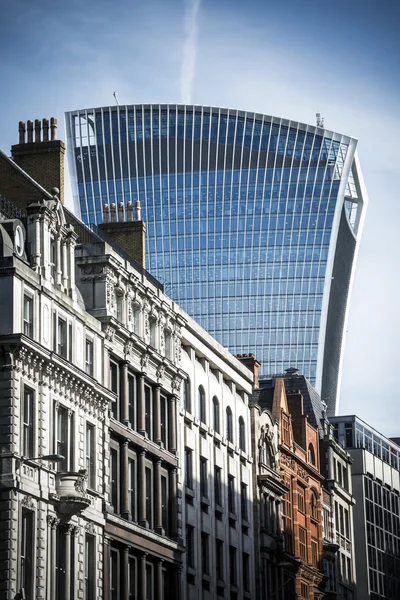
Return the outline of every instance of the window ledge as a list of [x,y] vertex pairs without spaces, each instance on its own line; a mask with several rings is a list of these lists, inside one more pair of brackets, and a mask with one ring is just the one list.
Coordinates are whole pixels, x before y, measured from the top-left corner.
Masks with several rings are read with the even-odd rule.
[[194,499],[195,495],[195,491],[190,488],[186,486],[185,491],[185,495],[190,498]]
[[224,509],[222,505],[216,504],[215,508],[215,512],[221,514],[223,514],[224,513]]

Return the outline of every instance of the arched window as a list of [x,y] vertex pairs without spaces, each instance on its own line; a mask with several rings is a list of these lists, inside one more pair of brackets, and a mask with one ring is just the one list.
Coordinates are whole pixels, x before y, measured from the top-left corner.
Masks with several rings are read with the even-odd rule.
[[215,395],[213,398],[213,426],[214,430],[218,433],[220,433],[220,412],[219,401],[218,399]]
[[233,442],[233,419],[232,412],[229,406],[228,406],[226,410],[226,437],[228,441]]
[[308,462],[313,465],[315,465],[315,455],[314,448],[312,444],[309,444],[308,451]]
[[245,425],[243,417],[239,417],[239,446],[240,450],[245,451],[246,451],[245,429]]
[[318,499],[316,494],[314,490],[310,490],[310,507],[311,517],[314,519],[318,520],[319,516],[318,514],[319,510],[318,505]]
[[191,386],[190,379],[186,379],[183,383],[183,406],[186,411],[191,413]]
[[199,417],[201,422],[206,423],[206,399],[205,392],[203,386],[199,386],[198,391],[198,405]]

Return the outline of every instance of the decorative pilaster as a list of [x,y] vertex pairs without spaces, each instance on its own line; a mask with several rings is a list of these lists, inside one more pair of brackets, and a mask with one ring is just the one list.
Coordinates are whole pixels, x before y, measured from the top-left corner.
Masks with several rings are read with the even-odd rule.
[[156,597],[155,595],[156,600],[163,600],[163,561],[162,559],[157,562],[156,569],[157,569],[156,574]]
[[145,435],[145,373],[139,373],[137,377],[137,385],[138,407],[138,432],[143,435]]
[[139,585],[139,596],[142,600],[143,599],[147,598],[147,592],[146,569],[146,565],[147,553],[143,553],[140,558],[140,562]]
[[129,547],[124,548],[123,565],[123,591],[122,600],[130,600],[129,579]]
[[145,463],[146,451],[142,450],[139,455],[138,466],[138,521],[139,525],[144,527],[148,527],[148,523],[146,517],[146,482]]
[[128,371],[128,362],[124,361],[121,365],[120,371],[121,383],[121,420],[124,425],[129,426],[129,394]]
[[169,451],[175,454],[177,451],[177,445],[176,422],[176,408],[178,397],[173,393],[169,398],[168,404],[169,414],[168,420],[169,426]]
[[161,400],[160,385],[156,385],[153,389],[154,423],[154,431],[155,441],[158,445],[162,446],[161,430]]
[[162,517],[162,504],[161,481],[161,469],[162,461],[158,460],[156,463],[155,478],[155,530],[158,534],[162,535],[166,534],[163,528]]

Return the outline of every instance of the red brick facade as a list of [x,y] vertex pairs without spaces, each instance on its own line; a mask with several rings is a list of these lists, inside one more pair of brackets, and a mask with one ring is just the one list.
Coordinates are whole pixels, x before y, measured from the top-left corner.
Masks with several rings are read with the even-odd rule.
[[283,378],[276,378],[272,409],[273,417],[277,420],[279,429],[279,454],[280,472],[283,483],[291,490],[282,498],[281,516],[284,541],[284,554],[286,578],[284,598],[288,600],[294,598],[301,600],[318,600],[323,598],[323,592],[317,591],[323,579],[322,566],[322,534],[321,485],[323,478],[320,473],[318,434],[317,429],[308,423],[304,410],[302,395],[297,391],[286,394]]

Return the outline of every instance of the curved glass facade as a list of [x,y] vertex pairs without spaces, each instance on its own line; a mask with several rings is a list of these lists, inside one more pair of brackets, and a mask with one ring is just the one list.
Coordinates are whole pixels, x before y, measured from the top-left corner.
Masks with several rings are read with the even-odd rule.
[[[356,143],[354,139],[323,129],[268,116],[231,110],[200,106],[134,105],[75,111],[66,114],[68,151],[76,211],[86,223],[102,221],[102,205],[140,199],[143,219],[147,222],[147,267],[165,286],[166,292],[233,353],[254,353],[262,365],[261,374],[280,373],[289,366],[296,366],[325,396],[323,380],[329,378],[329,407],[333,413],[340,370],[342,342],[354,256],[363,218],[363,185],[355,155]],[[332,286],[334,265],[344,260],[346,267],[340,286]],[[335,250],[340,230],[348,243],[340,255]],[[325,343],[327,329],[334,338],[332,353]]]

